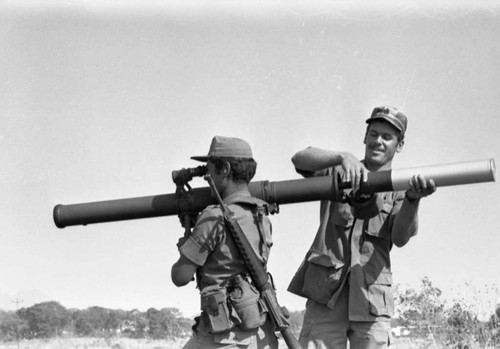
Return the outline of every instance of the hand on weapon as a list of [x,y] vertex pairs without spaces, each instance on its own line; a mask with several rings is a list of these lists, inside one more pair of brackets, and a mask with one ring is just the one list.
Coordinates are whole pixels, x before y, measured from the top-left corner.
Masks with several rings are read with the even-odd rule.
[[178,249],[185,243],[188,238],[189,238],[190,234],[186,234],[186,231],[182,237],[178,239],[178,241],[176,245]]
[[181,247],[190,236],[191,234],[191,229],[196,223],[199,213],[195,212],[197,213],[186,213],[180,214],[178,215],[181,225],[185,230],[183,235],[178,241],[176,245],[179,249]]
[[423,175],[418,174],[413,176],[409,181],[410,188],[406,192],[406,197],[411,201],[415,201],[432,194],[436,191],[436,185],[432,179],[426,180]]
[[[185,199],[189,200],[191,193],[192,189],[188,182],[194,177],[199,176],[203,176],[206,172],[206,166],[199,166],[195,168],[182,169],[177,171],[172,171],[172,178],[177,187],[175,195],[177,199]],[[177,247],[180,248],[185,242],[191,234],[191,229],[196,223],[199,212],[182,212],[178,214],[181,225],[185,230],[183,236],[179,239],[177,243]]]
[[359,190],[361,181],[366,182],[368,178],[368,174],[369,172],[364,165],[364,164],[351,154],[349,153],[345,153],[341,164],[344,171],[343,180],[347,182],[351,182],[353,192],[357,192]]
[[196,212],[192,213],[182,213],[178,215],[181,226],[186,229],[190,229],[195,226],[196,223],[199,215],[199,212]]

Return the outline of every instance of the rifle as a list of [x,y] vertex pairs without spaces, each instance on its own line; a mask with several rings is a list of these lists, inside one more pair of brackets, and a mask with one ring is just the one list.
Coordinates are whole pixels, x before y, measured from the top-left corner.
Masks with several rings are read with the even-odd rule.
[[282,310],[278,303],[274,287],[271,279],[246,237],[240,225],[233,217],[233,213],[228,206],[224,204],[209,173],[204,176],[215,194],[217,200],[222,211],[225,226],[230,235],[233,239],[242,258],[250,276],[254,284],[260,293],[261,298],[265,305],[271,320],[274,325],[276,330],[280,331],[287,346],[291,349],[301,349],[301,346],[291,331],[290,326],[284,315]]
[[[56,205],[53,210],[53,217],[55,224],[58,228],[75,225],[82,225],[125,220],[194,213],[202,211],[206,206],[217,203],[215,199],[210,196],[210,187],[179,189],[180,185],[196,176],[202,176],[204,172],[204,165],[194,168],[183,169],[172,172],[172,177],[178,188],[176,194],[168,194],[66,205]],[[359,192],[363,194],[378,192],[405,190],[409,188],[408,181],[415,174],[419,173],[434,180],[437,187],[495,181],[495,163],[493,159],[463,162],[368,173],[368,180],[362,183]],[[322,200],[335,200],[342,201],[345,197],[345,189],[351,188],[351,183],[342,181],[339,176],[324,176],[309,178],[274,182],[266,181],[258,181],[249,183],[249,189],[252,196],[259,198],[271,204],[277,205]]]

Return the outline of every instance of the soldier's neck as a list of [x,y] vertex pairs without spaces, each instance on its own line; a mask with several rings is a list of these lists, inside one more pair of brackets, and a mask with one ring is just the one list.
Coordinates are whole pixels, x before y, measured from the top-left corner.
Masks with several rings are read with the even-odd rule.
[[247,191],[248,192],[249,191],[248,184],[245,182],[234,182],[232,181],[227,183],[227,184],[223,189],[221,194],[222,198],[225,198],[237,192]]
[[366,167],[370,172],[387,171],[392,169],[392,161],[390,161],[384,164],[376,164],[368,162],[365,160],[364,159],[364,163]]

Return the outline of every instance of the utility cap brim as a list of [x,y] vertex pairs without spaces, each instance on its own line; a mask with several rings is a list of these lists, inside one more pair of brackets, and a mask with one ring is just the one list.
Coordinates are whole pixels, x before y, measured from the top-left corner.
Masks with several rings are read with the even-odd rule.
[[250,145],[245,141],[239,138],[219,136],[215,136],[212,140],[208,154],[204,156],[194,156],[190,158],[198,161],[205,162],[211,158],[234,158],[253,159],[253,154]]

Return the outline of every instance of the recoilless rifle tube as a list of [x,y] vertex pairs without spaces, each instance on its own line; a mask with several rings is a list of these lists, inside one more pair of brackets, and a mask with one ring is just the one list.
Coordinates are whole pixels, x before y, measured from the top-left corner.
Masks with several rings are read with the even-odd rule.
[[[216,204],[217,200],[211,196],[210,187],[195,188],[191,189],[188,185],[189,190],[181,197],[177,193],[102,201],[65,205],[56,205],[53,210],[53,217],[56,226],[60,228],[76,225],[83,225],[116,221],[193,213],[202,211],[206,206]],[[368,173],[368,181],[360,183],[360,193],[370,193],[409,190],[409,181],[414,174],[421,174],[428,179],[433,179],[437,187],[479,183],[495,181],[495,163],[493,158],[484,160],[454,163],[375,172]],[[280,205],[329,199],[334,200],[339,200],[346,189],[351,188],[351,183],[343,181],[335,176],[317,177],[272,182],[268,181],[250,182],[249,188],[252,195],[270,203]],[[201,176],[204,172],[203,166],[192,169],[184,169],[172,172],[174,181],[179,186],[176,180],[187,183],[193,176]]]

